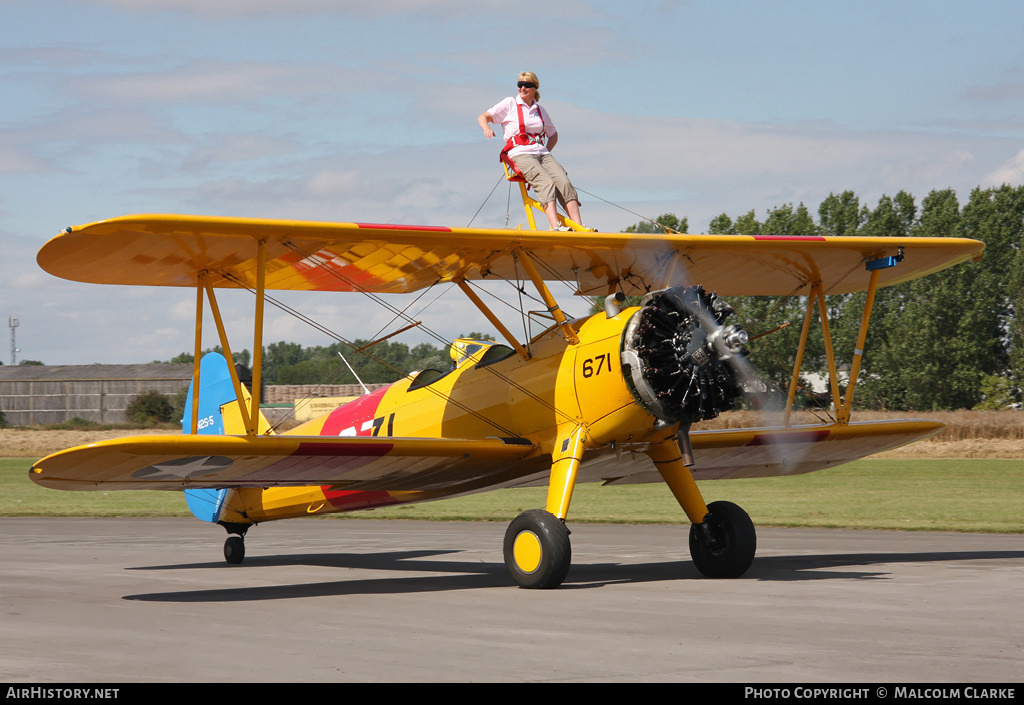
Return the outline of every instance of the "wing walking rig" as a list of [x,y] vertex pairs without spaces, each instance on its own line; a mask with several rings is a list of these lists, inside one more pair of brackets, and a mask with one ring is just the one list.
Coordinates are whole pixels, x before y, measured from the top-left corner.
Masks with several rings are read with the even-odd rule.
[[[73,490],[144,489],[185,490],[194,514],[228,529],[225,556],[232,564],[243,560],[245,531],[257,522],[439,499],[502,487],[547,485],[546,507],[524,512],[509,525],[504,542],[505,562],[514,581],[522,587],[556,587],[565,579],[572,559],[566,521],[575,484],[665,482],[690,521],[690,549],[697,567],[708,577],[738,577],[750,567],[756,547],[754,526],[744,511],[730,502],[705,503],[695,480],[798,474],[830,467],[922,438],[943,428],[937,421],[911,420],[852,423],[850,411],[875,291],[982,256],[982,242],[951,238],[805,237],[623,234],[579,231],[556,232],[138,214],[70,228],[44,245],[37,256],[41,268],[64,279],[106,284],[196,288],[196,362],[182,437],[138,436],[94,443],[55,453],[35,463],[29,476],[41,486]],[[459,340],[449,370],[423,370],[282,434],[271,434],[259,411],[264,304],[268,290],[286,290],[407,294],[439,283],[457,285],[491,322],[505,342]],[[801,295],[808,300],[786,408],[791,409],[812,317],[818,316],[823,329],[836,422],[793,426],[787,411],[780,425],[731,430],[692,430],[691,426],[733,406],[743,391],[742,364],[746,333],[727,320],[731,311],[719,295]],[[215,292],[246,287],[255,293],[253,382],[251,395],[222,356],[201,357],[204,305],[208,303],[222,350],[232,359]],[[477,294],[479,281],[529,279],[544,304],[550,327],[526,341],[517,339]],[[867,290],[867,298],[845,400],[841,395],[828,326],[826,296]],[[567,282],[578,296],[607,296],[606,313],[568,318],[546,283]],[[644,295],[639,307],[622,308],[623,295]]]

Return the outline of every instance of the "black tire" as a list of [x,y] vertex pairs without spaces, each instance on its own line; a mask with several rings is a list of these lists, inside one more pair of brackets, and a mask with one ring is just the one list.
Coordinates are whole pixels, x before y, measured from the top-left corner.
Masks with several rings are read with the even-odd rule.
[[718,501],[708,505],[709,514],[703,525],[691,525],[689,539],[690,552],[695,565],[701,573],[710,578],[738,578],[746,572],[752,563],[756,550],[756,532],[753,523],[743,509],[728,501]]
[[558,587],[564,580],[571,564],[571,548],[568,530],[562,521],[547,511],[536,509],[523,512],[511,522],[504,536],[504,557],[507,569],[515,582],[521,587],[545,589]]
[[230,564],[240,564],[244,560],[245,552],[245,546],[243,537],[238,535],[231,535],[226,540],[224,546],[224,556],[226,561]]

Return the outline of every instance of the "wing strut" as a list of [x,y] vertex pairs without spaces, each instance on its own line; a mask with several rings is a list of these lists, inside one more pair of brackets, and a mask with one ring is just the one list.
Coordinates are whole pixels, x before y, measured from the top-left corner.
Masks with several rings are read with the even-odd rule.
[[206,274],[204,269],[197,275],[194,353],[194,364],[192,384],[192,388],[195,392],[192,396],[192,403],[190,431],[192,435],[198,434],[198,418],[200,379],[200,362],[202,354],[201,342],[202,338],[203,306],[203,288],[201,283]]
[[[208,269],[198,271],[196,283],[196,318],[194,352],[193,390],[200,390],[200,363],[202,355],[203,295],[205,291],[223,352],[226,359],[240,414],[248,436],[258,435],[258,429],[262,357],[262,338],[265,291],[265,242],[261,241],[259,245],[259,257],[256,290],[256,305],[254,329],[253,386],[250,408],[246,408],[242,389],[214,289],[211,284]],[[198,434],[198,417],[199,393],[193,393],[192,400],[190,434]]]
[[863,355],[869,320],[875,297],[880,269],[875,267],[871,272],[865,305],[851,367],[850,376],[842,411],[842,415],[839,419],[840,422],[849,422],[854,391]]
[[495,326],[501,334],[524,360],[530,359],[530,354],[516,339],[462,278],[452,280],[485,316],[491,324]]
[[863,355],[870,318],[879,281],[880,270],[895,266],[904,260],[901,247],[898,255],[873,259],[866,261],[866,268],[870,273],[863,312],[844,399],[839,390],[837,367],[828,318],[824,289],[820,281],[813,283],[810,290],[799,344],[790,383],[783,425],[789,426],[799,376],[815,304],[818,308],[829,375],[829,382],[838,424],[848,424],[852,413],[852,403]]
[[533,263],[528,253],[520,249],[522,256],[520,260],[547,307],[556,322],[561,328],[571,345],[579,344],[579,339],[575,331],[569,323],[567,318],[544,283]]
[[808,296],[808,300],[798,346],[797,352],[790,383],[784,417],[784,425],[789,426],[792,411],[799,380],[799,374],[802,367],[802,362],[806,347],[811,319],[813,317],[815,297],[813,294]]
[[[253,436],[258,433],[258,420],[260,416],[260,393],[262,382],[262,339],[265,296],[267,247],[266,240],[260,240],[258,244],[258,255],[256,285],[256,298],[254,328],[253,368],[251,410],[247,434]],[[228,366],[233,368],[233,360]]]
[[[225,359],[228,361],[228,367],[234,390],[241,418],[246,429],[250,429],[252,425],[250,421],[249,411],[246,407],[233,357],[213,288],[210,284],[208,274],[204,271],[200,273],[200,285],[205,288],[220,340]],[[192,389],[199,389],[198,384]],[[197,399],[198,394],[192,396]],[[193,434],[197,431],[193,429]]]

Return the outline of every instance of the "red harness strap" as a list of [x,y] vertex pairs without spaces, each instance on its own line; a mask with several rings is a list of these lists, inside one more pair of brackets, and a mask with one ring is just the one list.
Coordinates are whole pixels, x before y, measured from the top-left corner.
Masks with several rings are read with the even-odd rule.
[[507,153],[516,146],[524,146],[532,143],[543,144],[546,129],[543,117],[543,112],[537,104],[542,126],[541,133],[530,133],[526,131],[522,104],[516,101],[516,105],[518,114],[519,132],[509,139],[499,156],[499,161],[505,163],[519,178],[524,176]]

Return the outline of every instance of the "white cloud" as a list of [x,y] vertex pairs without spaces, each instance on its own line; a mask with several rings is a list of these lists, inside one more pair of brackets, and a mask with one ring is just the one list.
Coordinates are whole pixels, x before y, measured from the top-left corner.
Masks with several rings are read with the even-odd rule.
[[1004,184],[1017,185],[1024,184],[1024,148],[1013,157],[998,168],[986,176],[982,181],[981,185],[988,187],[998,187]]
[[1017,81],[1000,84],[980,86],[972,86],[965,91],[965,97],[971,100],[982,102],[1018,101],[1024,98],[1024,81]]
[[[385,16],[397,13],[410,13],[445,17],[466,12],[475,6],[463,0],[377,0],[373,3],[362,0],[92,0],[92,2],[130,11],[143,12],[160,11],[179,12],[210,17],[244,17],[276,15],[340,14],[358,16]],[[580,7],[585,5],[578,2],[562,3],[576,7],[578,13]],[[534,0],[525,0],[529,5]]]
[[18,174],[37,173],[47,171],[51,168],[50,164],[33,153],[25,144],[23,137],[18,135],[12,131],[7,134],[0,134],[0,173]]
[[[802,61],[815,46],[802,24],[784,23],[772,29],[778,56],[764,50],[762,18],[777,10],[729,10],[728,4],[564,2],[551,7],[534,0],[515,6],[516,13],[545,20],[510,47],[508,15],[454,0],[290,0],[85,0],[69,2],[0,3],[13,25],[0,57],[5,118],[0,134],[1,304],[20,314],[28,357],[52,362],[141,361],[172,356],[191,347],[193,292],[79,285],[40,274],[33,255],[60,226],[135,212],[179,212],[305,219],[504,227],[524,220],[517,190],[500,181],[497,142],[482,139],[475,116],[511,91],[516,70],[540,72],[544,99],[562,133],[556,153],[582,190],[586,223],[617,231],[647,216],[674,211],[700,232],[720,212],[736,215],[802,201],[813,210],[830,193],[852,188],[865,203],[904,188],[921,200],[931,189],[953,187],[964,196],[974,185],[1024,181],[1021,123],[1013,109],[1020,95],[1020,75],[1005,68],[1021,50],[1005,40],[958,49],[933,25],[913,25],[918,63],[944,82],[942,92],[902,70],[901,43],[842,46],[814,66]],[[300,302],[351,338],[370,335],[389,321],[390,314],[368,314],[356,297],[326,295]],[[456,291],[423,315],[431,325],[451,335],[488,326]],[[252,299],[224,294],[221,302],[235,346],[251,347]],[[323,337],[276,312],[267,339],[324,345]],[[979,36],[1005,27],[1003,19],[978,25]],[[991,76],[991,86],[969,89],[980,75]],[[959,75],[956,66],[992,68]],[[890,74],[872,69],[881,64],[901,67]],[[856,107],[849,115],[837,85]],[[837,19],[824,7],[819,23]]]
[[28,290],[37,289],[52,284],[52,278],[47,275],[41,270],[28,270],[19,272],[12,277],[7,283],[8,287],[15,290]]
[[197,61],[165,70],[96,75],[78,82],[80,89],[88,94],[135,105],[198,103],[218,105],[231,104],[240,99],[294,92],[298,89],[294,84],[296,73],[285,67],[273,64],[252,62],[219,63]]

